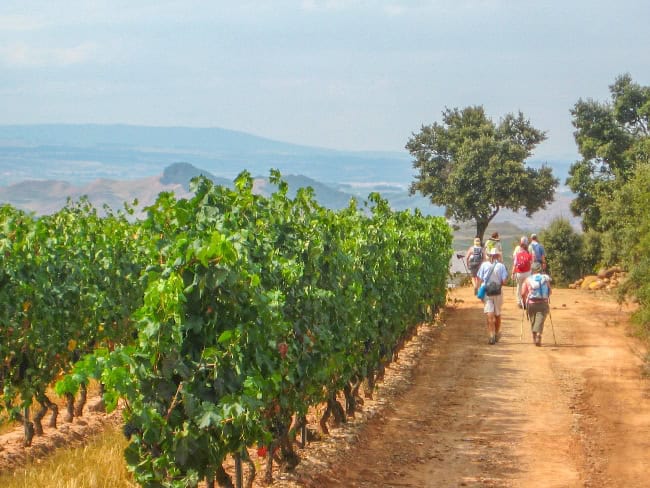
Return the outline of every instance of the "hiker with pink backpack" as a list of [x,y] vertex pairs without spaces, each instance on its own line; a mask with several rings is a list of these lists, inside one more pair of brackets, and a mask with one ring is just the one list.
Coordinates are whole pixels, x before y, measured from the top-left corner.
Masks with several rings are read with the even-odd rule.
[[550,313],[551,278],[543,272],[541,262],[534,261],[531,268],[532,272],[530,276],[524,281],[521,292],[521,299],[523,300],[530,325],[535,346],[540,347],[541,345],[545,319]]
[[533,257],[528,250],[528,240],[526,236],[522,236],[519,244],[515,249],[513,255],[513,265],[511,278],[516,282],[516,295],[519,308],[524,308],[524,303],[521,296],[522,286],[525,281],[531,274],[531,266],[533,261]]

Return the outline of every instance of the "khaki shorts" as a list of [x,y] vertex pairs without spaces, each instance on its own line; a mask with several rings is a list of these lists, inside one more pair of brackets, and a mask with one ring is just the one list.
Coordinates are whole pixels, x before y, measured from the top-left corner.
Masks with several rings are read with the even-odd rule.
[[502,293],[498,295],[490,296],[485,295],[484,302],[484,313],[495,313],[496,316],[500,316],[503,303],[503,290]]

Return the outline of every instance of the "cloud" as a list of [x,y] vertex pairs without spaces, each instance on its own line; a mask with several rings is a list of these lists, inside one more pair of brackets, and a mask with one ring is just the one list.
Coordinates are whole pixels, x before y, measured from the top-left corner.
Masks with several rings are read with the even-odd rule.
[[86,42],[70,47],[58,47],[50,48],[32,46],[23,42],[19,42],[11,45],[0,47],[0,61],[5,65],[17,67],[35,67],[68,66],[83,63],[93,59],[97,49],[96,43]]
[[386,5],[383,9],[386,14],[390,16],[397,16],[403,14],[405,11],[405,7],[400,5],[394,4],[388,4],[390,5]]
[[5,32],[18,32],[39,30],[45,26],[44,22],[31,16],[21,15],[0,15],[0,31]]
[[359,2],[354,1],[338,0],[303,0],[301,3],[301,9],[308,11],[334,11],[343,10],[358,3]]

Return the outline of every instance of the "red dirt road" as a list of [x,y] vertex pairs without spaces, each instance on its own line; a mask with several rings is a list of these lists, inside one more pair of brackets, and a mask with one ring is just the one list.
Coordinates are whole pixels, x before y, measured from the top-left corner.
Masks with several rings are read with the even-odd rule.
[[522,487],[650,487],[650,382],[644,376],[644,349],[628,332],[628,311],[606,295],[573,290],[554,290],[550,312],[558,345],[554,344],[551,322],[547,319],[542,348],[535,348],[525,322],[523,342],[520,338],[522,314],[515,304],[512,289],[504,289],[503,337],[497,345],[488,345],[481,303],[472,295],[470,287],[454,290],[439,327],[424,326],[411,349],[410,368],[398,365],[379,389],[386,388],[388,397],[367,405],[362,418],[333,431],[338,442],[318,447],[315,443],[301,455],[306,458],[295,473],[277,484],[284,486],[353,487],[453,487],[457,486]]

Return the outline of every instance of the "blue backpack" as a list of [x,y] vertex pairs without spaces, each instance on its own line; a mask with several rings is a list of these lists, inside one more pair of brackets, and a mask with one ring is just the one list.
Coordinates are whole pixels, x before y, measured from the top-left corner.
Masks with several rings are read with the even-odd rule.
[[549,299],[549,292],[548,277],[542,274],[538,274],[529,278],[530,282],[530,291],[528,297],[530,299]]

